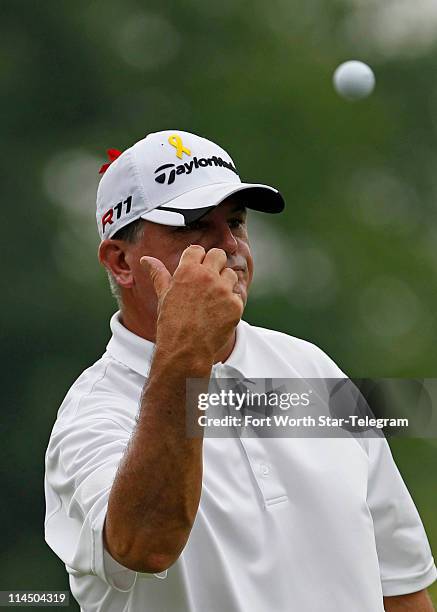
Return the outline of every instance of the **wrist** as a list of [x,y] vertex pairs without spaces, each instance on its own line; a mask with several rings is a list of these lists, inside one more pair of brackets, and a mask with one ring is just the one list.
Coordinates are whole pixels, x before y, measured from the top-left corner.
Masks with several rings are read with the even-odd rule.
[[207,353],[198,351],[186,346],[174,347],[167,346],[163,343],[157,342],[154,353],[153,362],[169,370],[169,372],[182,375],[187,378],[209,378],[214,361],[214,356]]

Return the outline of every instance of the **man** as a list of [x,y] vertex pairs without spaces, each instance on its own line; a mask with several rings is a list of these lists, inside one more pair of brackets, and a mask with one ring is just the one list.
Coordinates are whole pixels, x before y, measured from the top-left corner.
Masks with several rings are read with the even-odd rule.
[[84,372],[71,387],[58,413],[46,455],[46,541],[66,565],[73,594],[84,611],[217,612],[367,612],[409,610],[428,612],[433,609],[425,589],[437,575],[423,526],[384,439],[295,439],[247,437],[207,438],[186,436],[186,382],[192,378],[246,377],[270,378],[341,378],[345,375],[316,346],[278,332],[252,326],[241,319],[254,272],[246,221],[247,207],[274,214],[284,209],[282,195],[266,185],[241,183],[230,155],[213,143],[185,131],[164,131],[149,135],[120,155],[114,150],[97,192],[97,221],[101,239],[98,257],[107,270],[121,309],[111,318],[112,337],[102,358]]

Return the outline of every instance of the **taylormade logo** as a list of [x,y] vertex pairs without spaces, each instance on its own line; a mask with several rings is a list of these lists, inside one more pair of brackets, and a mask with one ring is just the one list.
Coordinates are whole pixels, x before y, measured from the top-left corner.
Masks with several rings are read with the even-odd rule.
[[200,158],[194,157],[192,161],[181,164],[176,166],[175,164],[164,164],[155,170],[155,181],[161,184],[167,183],[169,185],[175,182],[177,175],[190,174],[195,170],[200,168],[209,166],[224,167],[232,171],[238,175],[237,171],[233,164],[222,159],[221,157],[214,156],[209,158]]

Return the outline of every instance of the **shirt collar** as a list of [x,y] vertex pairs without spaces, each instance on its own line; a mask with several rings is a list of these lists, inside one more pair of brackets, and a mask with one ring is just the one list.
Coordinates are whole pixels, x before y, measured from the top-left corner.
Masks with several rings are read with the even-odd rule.
[[[112,333],[112,337],[106,347],[107,352],[116,360],[120,362],[144,377],[148,376],[155,345],[154,343],[139,336],[128,330],[121,322],[121,312],[117,311],[112,316],[110,322],[110,326]],[[244,371],[245,356],[247,349],[247,335],[249,324],[241,319],[236,329],[236,341],[232,353],[226,361],[215,364],[213,369],[216,376],[222,376],[226,370],[228,374],[245,376]]]

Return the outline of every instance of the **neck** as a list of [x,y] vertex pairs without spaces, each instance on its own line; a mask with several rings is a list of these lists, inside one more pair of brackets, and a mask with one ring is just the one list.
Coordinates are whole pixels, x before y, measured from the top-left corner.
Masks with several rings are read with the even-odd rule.
[[[136,316],[136,313],[129,310],[121,306],[121,311],[120,320],[124,327],[134,334],[151,342],[156,343],[156,313],[154,316],[144,320],[144,317]],[[214,358],[214,363],[220,362],[224,363],[230,356],[234,348],[236,340],[236,329],[229,339],[220,349],[216,354]]]

